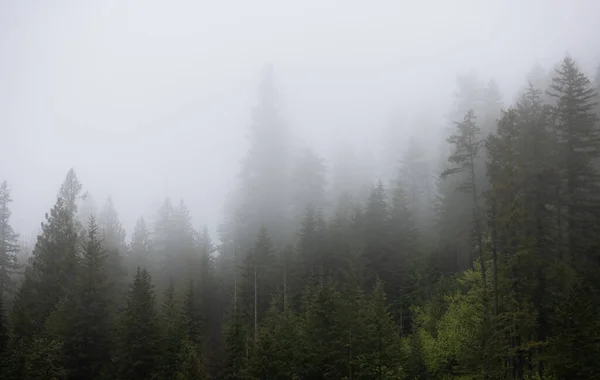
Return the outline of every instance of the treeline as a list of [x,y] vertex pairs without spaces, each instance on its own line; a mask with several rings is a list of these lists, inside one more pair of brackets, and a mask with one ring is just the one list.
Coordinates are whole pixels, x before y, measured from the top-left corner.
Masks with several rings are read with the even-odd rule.
[[18,236],[10,226],[10,194],[5,182],[0,189],[0,288],[4,307],[0,317],[1,379],[547,379],[591,379],[600,377],[600,239],[600,132],[597,79],[594,84],[568,56],[550,74],[535,69],[515,104],[505,108],[495,82],[482,83],[474,76],[461,77],[452,116],[454,123],[438,158],[429,156],[426,144],[413,140],[394,176],[369,184],[370,176],[348,155],[329,171],[323,159],[308,148],[298,147],[284,124],[272,69],[266,69],[262,79],[249,148],[241,169],[240,182],[227,203],[225,220],[219,228],[220,245],[214,246],[207,230],[195,231],[186,205],[165,201],[152,227],[140,218],[128,242],[111,199],[97,212],[73,171],[69,172],[25,266],[18,263]]

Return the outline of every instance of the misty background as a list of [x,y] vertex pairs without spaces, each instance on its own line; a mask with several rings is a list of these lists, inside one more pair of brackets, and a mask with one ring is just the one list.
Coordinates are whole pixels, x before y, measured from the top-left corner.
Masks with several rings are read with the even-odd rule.
[[240,161],[248,146],[247,139],[261,71],[266,64],[273,63],[287,127],[301,141],[312,147],[330,163],[335,151],[347,143],[375,161],[389,149],[403,150],[411,136],[430,143],[429,149],[434,152],[443,138],[457,75],[474,70],[482,80],[496,80],[506,104],[510,104],[536,61],[548,70],[568,52],[586,73],[592,73],[600,54],[599,2],[594,0],[498,1],[380,1],[367,4],[363,1],[245,1],[201,2],[187,1],[57,1],[53,2],[0,0],[0,178],[8,180],[14,197],[12,224],[25,240],[35,235],[45,212],[54,204],[59,186],[72,166],[100,208],[110,194],[128,233],[141,214],[152,221],[165,196],[186,201],[196,226],[207,225],[213,233],[223,218],[223,206],[229,191],[235,186]]

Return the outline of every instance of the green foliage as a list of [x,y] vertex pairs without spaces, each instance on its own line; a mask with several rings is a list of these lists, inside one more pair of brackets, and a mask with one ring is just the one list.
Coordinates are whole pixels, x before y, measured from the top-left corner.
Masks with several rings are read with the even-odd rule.
[[23,380],[37,380],[41,379],[56,380],[61,380],[68,379],[67,373],[62,366],[62,348],[61,344],[42,338],[35,338],[28,350],[24,365]]
[[160,339],[158,319],[156,311],[155,296],[151,278],[145,269],[138,268],[137,272],[127,294],[125,309],[121,317],[119,333],[119,368],[120,378],[127,379],[148,379],[155,375],[160,361]]
[[101,377],[111,357],[112,343],[112,330],[110,313],[112,288],[109,283],[106,259],[106,251],[102,248],[98,235],[98,227],[92,215],[89,222],[87,243],[83,254],[75,288],[70,291],[59,305],[47,322],[47,326],[54,325],[50,329],[61,343],[65,359],[65,368],[71,379],[97,379]]
[[38,237],[36,245],[33,251],[33,260],[31,265],[25,272],[23,283],[16,296],[12,312],[13,330],[17,337],[30,340],[37,334],[41,333],[46,319],[53,311],[58,302],[63,298],[69,289],[74,289],[76,284],[79,257],[78,252],[78,226],[74,218],[76,210],[75,202],[81,187],[72,169],[62,186],[56,203],[46,218],[46,223],[42,224],[42,232]]
[[201,380],[205,378],[200,357],[198,353],[198,349],[194,344],[190,343],[185,339],[182,343],[178,359],[177,369],[175,373],[174,380]]

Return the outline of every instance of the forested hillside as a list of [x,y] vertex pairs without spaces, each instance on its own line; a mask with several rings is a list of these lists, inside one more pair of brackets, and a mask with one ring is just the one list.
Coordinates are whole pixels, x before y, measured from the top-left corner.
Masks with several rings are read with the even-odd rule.
[[[493,81],[483,82],[473,75],[460,77],[442,143],[404,136],[410,142],[400,161],[384,163],[394,169],[371,168],[350,153],[329,164],[316,150],[299,143],[288,130],[272,67],[263,72],[249,135],[249,147],[239,171],[238,187],[232,189],[217,236],[211,237],[208,228],[195,229],[185,202],[166,198],[153,224],[140,218],[133,231],[126,232],[110,197],[98,211],[73,169],[69,171],[51,209],[47,213],[32,251],[19,246],[19,237],[11,226],[11,191],[5,181],[0,188],[0,378],[8,380],[183,379],[600,379],[600,170],[600,74],[586,73],[568,56],[547,72],[538,67],[525,79],[518,98],[510,105]],[[394,173],[376,181],[371,171]]]

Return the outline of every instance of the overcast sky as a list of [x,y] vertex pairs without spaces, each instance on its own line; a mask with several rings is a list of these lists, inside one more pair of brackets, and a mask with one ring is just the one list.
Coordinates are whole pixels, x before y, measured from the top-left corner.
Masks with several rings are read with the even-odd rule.
[[393,112],[406,113],[407,125],[415,114],[441,119],[449,107],[456,75],[474,68],[482,78],[497,80],[508,102],[536,60],[548,68],[568,51],[588,70],[600,61],[600,0],[350,1],[307,0],[297,1],[224,1],[74,0],[70,1],[0,0],[0,180],[7,179],[13,191],[13,226],[26,237],[34,231],[55,201],[56,193],[69,168],[74,167],[83,184],[100,204],[110,193],[129,232],[140,214],[151,218],[167,194],[176,202],[183,197],[191,210],[196,225],[208,224],[213,232],[220,219],[225,194],[233,185],[243,153],[260,71],[269,61],[274,64],[284,101],[285,117],[292,131],[322,151],[330,148],[341,137],[354,141],[371,141],[375,147]]

